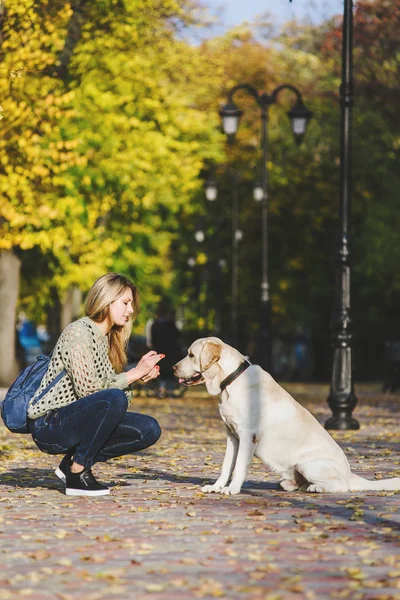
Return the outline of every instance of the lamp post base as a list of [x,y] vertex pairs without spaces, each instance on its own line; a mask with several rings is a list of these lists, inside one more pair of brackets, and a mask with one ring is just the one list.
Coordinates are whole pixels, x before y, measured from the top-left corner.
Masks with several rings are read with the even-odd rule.
[[346,413],[339,413],[335,414],[326,421],[325,425],[325,429],[334,430],[356,430],[360,429],[360,425],[358,421]]
[[[349,345],[334,348],[334,354],[332,378],[329,396],[327,402],[332,411],[332,415],[325,424],[325,429],[348,430],[358,430],[360,426],[357,420],[351,416],[358,402],[354,389],[352,379],[352,347]],[[344,338],[342,331],[347,328],[342,327],[338,335],[336,330],[336,336],[340,339]],[[349,327],[350,318],[347,312],[347,326]],[[348,333],[347,344],[351,342],[350,334]]]

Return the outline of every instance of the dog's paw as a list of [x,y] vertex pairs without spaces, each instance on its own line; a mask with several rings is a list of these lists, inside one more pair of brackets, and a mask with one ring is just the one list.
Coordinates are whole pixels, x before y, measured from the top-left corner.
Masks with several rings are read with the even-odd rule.
[[280,482],[280,486],[286,491],[292,492],[298,489],[298,486],[295,480],[283,480]]
[[221,488],[215,484],[211,484],[213,485],[206,485],[201,488],[201,491],[204,493],[215,493],[219,492]]
[[231,486],[227,486],[222,489],[221,492],[222,493],[226,495],[235,495],[240,493],[240,487],[229,485]]
[[316,484],[312,484],[308,486],[307,491],[310,492],[316,493],[320,493],[324,492],[324,488],[321,486]]

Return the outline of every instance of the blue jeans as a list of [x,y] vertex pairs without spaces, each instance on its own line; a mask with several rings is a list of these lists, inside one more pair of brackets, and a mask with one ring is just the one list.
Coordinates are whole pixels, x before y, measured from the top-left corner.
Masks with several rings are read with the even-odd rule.
[[30,421],[30,430],[34,441],[40,450],[49,454],[73,454],[75,462],[89,468],[96,462],[104,462],[111,458],[133,453],[151,446],[159,439],[161,432],[159,424],[153,417],[137,413],[127,412],[128,401],[124,392],[118,389],[105,389],[83,398],[79,399],[64,407],[50,411],[46,415]]

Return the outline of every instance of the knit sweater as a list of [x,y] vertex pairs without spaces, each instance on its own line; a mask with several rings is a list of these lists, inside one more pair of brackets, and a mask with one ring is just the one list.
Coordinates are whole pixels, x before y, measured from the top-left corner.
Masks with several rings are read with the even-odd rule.
[[[108,338],[94,322],[86,316],[68,325],[61,334],[54,349],[48,368],[36,393],[29,402],[27,414],[30,419],[35,419],[46,414],[48,411],[68,405],[77,400],[104,389],[110,388],[125,389],[129,386],[126,373],[117,374],[113,369],[108,354]],[[48,384],[65,369],[66,373],[36,404],[35,399]],[[130,392],[127,392],[128,400],[130,400]]]

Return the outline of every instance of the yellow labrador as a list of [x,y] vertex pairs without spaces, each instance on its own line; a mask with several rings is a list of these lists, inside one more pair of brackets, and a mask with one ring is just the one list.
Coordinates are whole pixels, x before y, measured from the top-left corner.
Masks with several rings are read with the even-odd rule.
[[329,434],[309,412],[291,397],[272,377],[259,366],[251,365],[245,356],[216,337],[197,339],[189,348],[187,356],[174,366],[175,375],[182,384],[193,385],[205,382],[209,395],[219,395],[219,411],[226,426],[227,444],[220,476],[213,485],[207,485],[202,488],[202,492],[220,492],[226,494],[238,494],[246,477],[248,466],[254,454],[281,476],[280,486],[285,490],[292,491],[300,489],[312,492],[339,492],[377,490],[400,490],[400,477],[382,480],[367,480],[352,473],[347,458],[342,450]]

